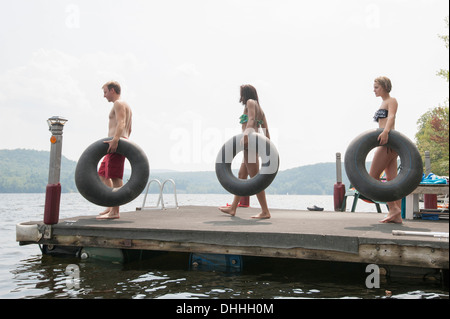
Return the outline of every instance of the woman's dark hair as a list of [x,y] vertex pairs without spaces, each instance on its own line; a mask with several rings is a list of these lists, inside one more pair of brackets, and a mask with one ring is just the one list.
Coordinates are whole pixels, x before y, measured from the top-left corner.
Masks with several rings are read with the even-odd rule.
[[240,98],[239,102],[240,102],[245,105],[249,99],[252,99],[258,102],[259,105],[258,95],[256,89],[252,85],[248,84],[244,85],[241,85],[240,90]]

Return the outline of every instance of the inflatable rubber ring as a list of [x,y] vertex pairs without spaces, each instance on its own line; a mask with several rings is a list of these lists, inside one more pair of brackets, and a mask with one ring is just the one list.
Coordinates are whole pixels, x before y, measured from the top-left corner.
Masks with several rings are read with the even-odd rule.
[[393,149],[397,152],[400,158],[401,168],[396,178],[390,181],[382,182],[370,176],[365,165],[365,161],[368,154],[373,148],[380,146],[377,139],[383,128],[366,131],[355,138],[348,147],[345,156],[345,169],[350,182],[361,194],[375,201],[387,202],[399,200],[406,196],[415,190],[421,181],[423,172],[423,166],[420,154],[416,146],[406,136],[392,129],[389,133],[388,143],[384,145]]
[[75,172],[75,182],[78,190],[83,197],[89,201],[100,206],[119,206],[127,203],[131,201],[141,194],[147,183],[149,176],[149,165],[147,156],[139,146],[132,142],[125,139],[120,139],[116,152],[126,157],[130,163],[132,170],[130,178],[121,188],[111,188],[105,185],[100,179],[98,175],[97,168],[99,162],[107,153],[109,145],[105,141],[111,140],[111,138],[104,138],[93,143],[83,152],[77,164]]
[[229,192],[238,196],[250,196],[259,193],[268,187],[274,179],[278,171],[279,165],[279,154],[274,144],[262,134],[256,133],[250,133],[248,147],[249,151],[253,151],[261,157],[261,167],[258,173],[253,177],[249,179],[238,179],[232,172],[231,167],[232,159],[241,151],[245,149],[241,141],[244,135],[240,134],[233,137],[223,145],[217,156],[215,167],[216,175],[221,185]]

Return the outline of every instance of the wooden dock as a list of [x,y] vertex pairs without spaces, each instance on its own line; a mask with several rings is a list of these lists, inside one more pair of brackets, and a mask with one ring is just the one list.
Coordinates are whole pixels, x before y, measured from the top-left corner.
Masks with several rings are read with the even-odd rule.
[[258,220],[250,219],[260,211],[254,208],[240,208],[236,217],[231,217],[220,212],[217,207],[185,206],[178,209],[130,211],[121,213],[121,218],[113,220],[98,220],[93,216],[82,216],[59,220],[58,224],[49,226],[40,222],[24,222],[17,225],[16,240],[21,244],[36,244],[79,247],[95,247],[144,250],[226,254],[282,258],[292,258],[313,260],[353,262],[383,265],[392,265],[444,269],[449,269],[449,239],[424,236],[394,236],[393,230],[420,232],[449,232],[448,220],[433,221],[421,220],[405,220],[403,224],[387,224],[379,223],[385,214],[371,213],[328,212],[271,209],[272,219]]

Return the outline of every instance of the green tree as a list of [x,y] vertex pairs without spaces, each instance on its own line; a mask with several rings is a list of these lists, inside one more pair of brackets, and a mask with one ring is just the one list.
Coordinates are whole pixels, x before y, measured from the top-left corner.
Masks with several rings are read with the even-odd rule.
[[[449,70],[444,69],[440,69],[440,71],[438,71],[437,75],[442,77],[447,80],[448,83],[449,81]],[[449,35],[439,35],[439,36],[444,42],[447,49],[449,48]],[[445,22],[447,26],[448,29],[449,25],[449,18],[448,16],[445,18]]]
[[[431,170],[435,174],[440,175],[449,176],[449,105],[449,101],[448,97],[443,106],[440,105],[428,111],[420,117],[417,123],[419,129],[415,136],[417,146],[424,159],[425,150],[430,152]],[[449,83],[449,70],[441,69],[437,74],[445,79]],[[449,47],[449,35],[438,36],[443,39],[447,50]],[[449,18],[447,16],[445,20],[448,29],[449,23]]]
[[445,107],[440,106],[430,110],[420,117],[418,121],[419,130],[416,134],[416,140],[419,151],[422,155],[423,158],[426,150],[430,152],[431,171],[436,174],[439,175],[449,176],[449,108],[447,102]]

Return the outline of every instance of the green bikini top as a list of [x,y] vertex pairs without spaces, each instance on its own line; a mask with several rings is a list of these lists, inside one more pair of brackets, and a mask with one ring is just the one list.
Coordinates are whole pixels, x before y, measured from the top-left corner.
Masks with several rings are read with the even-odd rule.
[[[243,124],[248,122],[248,116],[247,114],[243,114],[239,117],[240,121],[240,124]],[[257,124],[258,126],[262,126],[264,124],[263,120],[257,120]]]

